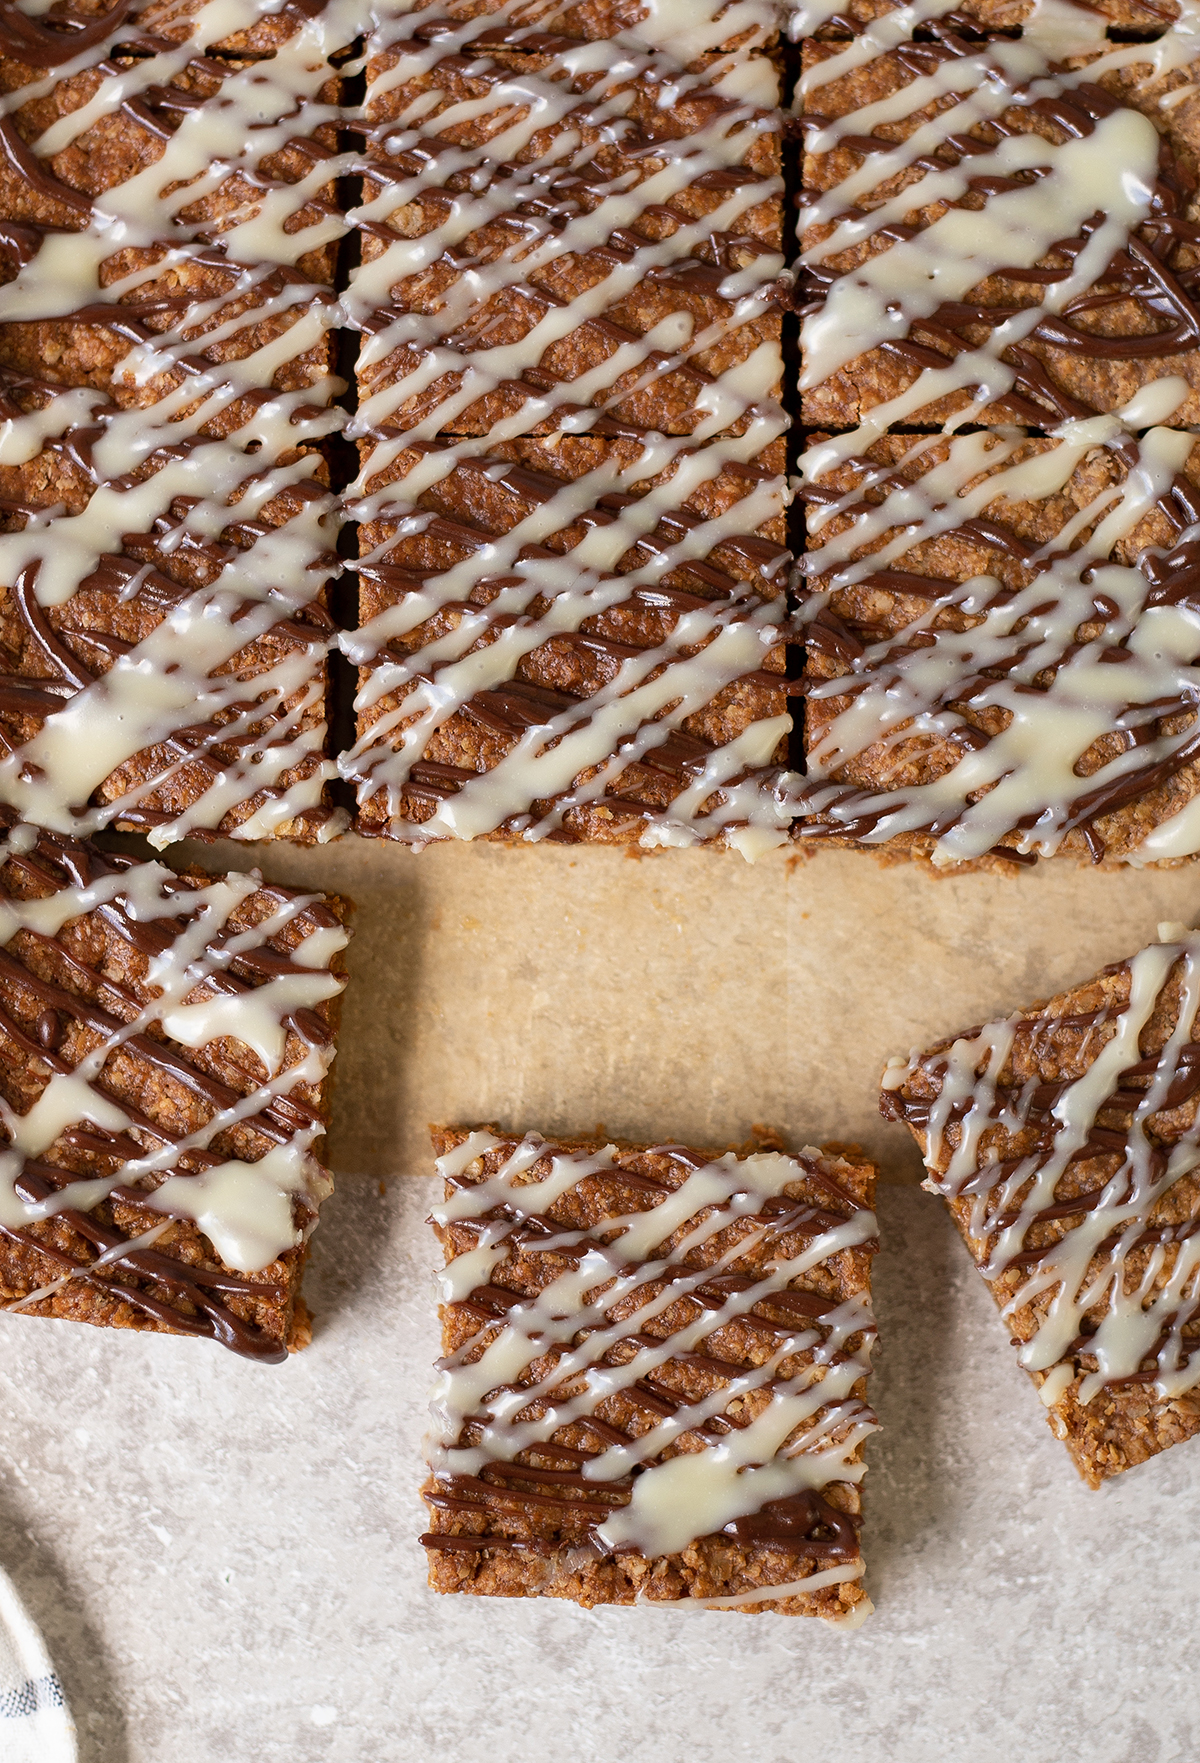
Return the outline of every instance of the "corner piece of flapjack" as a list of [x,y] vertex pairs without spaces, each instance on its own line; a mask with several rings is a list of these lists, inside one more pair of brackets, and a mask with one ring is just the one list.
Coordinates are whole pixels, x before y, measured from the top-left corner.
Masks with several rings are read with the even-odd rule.
[[0,1309],[113,1327],[205,1337],[258,1362],[279,1362],[311,1336],[299,1286],[310,1235],[331,1182],[315,1155],[327,1115],[327,1075],[333,1055],[347,901],[263,882],[258,873],[209,876],[197,870],[182,874],[17,822],[11,810],[0,811]]
[[928,1189],[942,1196],[1001,1312],[1022,1365],[1037,1386],[1053,1432],[1065,1443],[1081,1475],[1093,1487],[1200,1431],[1200,933],[1165,923],[1155,943],[1069,991],[887,1065],[880,1111],[907,1124],[925,1155]]
[[565,1598],[587,1606],[610,1603],[811,1615],[854,1627],[869,1613],[858,1534],[864,1441],[877,1426],[864,1394],[875,1330],[870,1295],[876,1169],[855,1147],[835,1145],[791,1155],[775,1149],[728,1151],[512,1135],[486,1127],[433,1130],[445,1195],[432,1217],[445,1253],[441,1308],[444,1354],[434,1397],[428,1483],[430,1584],[440,1592]]
[[1200,311],[1195,304],[1190,230],[1198,217],[1194,169],[1200,124],[1195,95],[1196,41],[1187,10],[1146,9],[1130,42],[1126,7],[985,3],[967,10],[952,0],[923,0],[919,6],[871,5],[882,15],[867,33],[846,17],[820,42],[808,33],[833,23],[826,3],[797,8],[797,34],[806,36],[798,106],[805,135],[801,287],[802,413],[805,424],[843,428],[928,427],[949,419],[1050,428],[1087,410],[1113,413],[1154,384],[1174,377],[1176,421],[1191,425],[1200,413]]
[[854,436],[815,435],[803,461],[808,534],[798,614],[805,633],[805,777],[793,793],[800,811],[792,835],[809,846],[831,843],[931,861],[938,869],[1020,864],[1061,856],[1110,865],[1176,863],[1200,852],[1200,544],[1200,448],[1190,431],[1152,425],[1136,436],[1110,417],[1063,422],[1055,434],[883,435],[860,449]]

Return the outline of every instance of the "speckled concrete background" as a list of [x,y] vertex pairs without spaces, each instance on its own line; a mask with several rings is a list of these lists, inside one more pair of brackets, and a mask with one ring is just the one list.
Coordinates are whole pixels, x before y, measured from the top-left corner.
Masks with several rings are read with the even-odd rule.
[[[765,1117],[802,1139],[839,1123],[873,1134],[894,1182],[912,1174],[903,1136],[871,1118],[881,1052],[1072,981],[1152,935],[1156,917],[1194,917],[1193,874],[940,882],[836,858],[789,871],[599,858],[590,886],[622,890],[621,944],[590,920],[563,854],[393,853],[365,860],[332,850],[328,878],[363,901],[331,1152],[345,1174],[316,1234],[309,1295],[319,1323],[311,1351],[266,1372],[199,1344],[0,1317],[0,1555],[43,1629],[80,1725],[82,1763],[703,1763],[1195,1763],[1200,1756],[1200,1442],[1180,1447],[1094,1495],[1081,1485],[1012,1359],[1001,1324],[934,1200],[909,1186],[883,1189],[877,1299],[883,1343],[874,1395],[885,1429],[871,1445],[865,1553],[878,1614],[851,1636],[787,1619],[436,1599],[425,1590],[415,1490],[434,1327],[427,1180],[403,1172],[421,1167],[423,1121],[468,1107],[559,1130],[592,1123],[599,1098],[610,1129],[736,1134]],[[303,880],[310,855],[280,854],[267,869]]]

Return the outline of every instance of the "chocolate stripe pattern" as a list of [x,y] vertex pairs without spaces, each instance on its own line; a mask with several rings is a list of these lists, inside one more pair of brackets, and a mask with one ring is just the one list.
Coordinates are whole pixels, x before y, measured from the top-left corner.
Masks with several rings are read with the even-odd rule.
[[341,643],[361,671],[358,741],[340,767],[358,788],[360,830],[419,843],[449,837],[633,841],[653,845],[722,841],[752,856],[787,837],[785,579],[780,310],[786,287],[781,250],[780,130],[774,65],[758,50],[773,34],[774,9],[751,0],[723,9],[640,6],[631,21],[504,3],[482,9],[440,5],[395,12],[372,35],[362,124],[364,201],[349,217],[363,231],[363,257],[344,304],[365,337],[359,364],[361,475],[347,506],[361,524],[360,629]]
[[160,845],[193,832],[327,838],[339,824],[325,800],[325,667],[334,627],[323,603],[338,525],[319,446],[339,424],[328,337],[339,316],[330,282],[333,244],[346,230],[333,198],[339,87],[330,59],[362,28],[353,8],[209,0],[202,6],[121,4],[98,19],[3,9],[0,342],[0,581],[5,583],[0,691],[0,798],[29,820],[68,833],[112,824],[145,830]]
[[323,898],[264,883],[256,875],[186,876],[25,825],[6,809],[0,870],[0,1302],[10,1310],[208,1337],[253,1360],[278,1362],[306,1331],[296,1300],[305,1244],[330,1183],[311,1150],[323,1127],[322,1087],[333,1055],[333,1003],[344,982],[331,968],[348,939],[337,915]]
[[863,1397],[873,1336],[868,1273],[877,1231],[863,1168],[814,1151],[715,1157],[683,1147],[557,1146],[535,1134],[515,1142],[485,1130],[439,1133],[447,1197],[432,1215],[448,1259],[442,1282],[445,1357],[434,1398],[429,1483],[431,1578],[439,1589],[499,1593],[516,1589],[595,1602],[683,1602],[692,1607],[775,1608],[856,1623],[867,1613],[857,1529],[863,1442],[876,1426]]
[[[1200,776],[1195,729],[1200,623],[1192,582],[1200,505],[1188,425],[1200,415],[1200,311],[1194,303],[1197,15],[1189,3],[1153,42],[1109,43],[1103,15],[1036,0],[1015,38],[987,30],[986,21],[922,1],[885,12],[862,30],[819,9],[796,18],[829,40],[807,42],[803,97],[807,150],[802,267],[805,419],[845,430],[816,435],[800,465],[811,512],[798,592],[808,651],[808,778],[797,794],[800,838],[904,847],[943,865],[1066,853],[1136,863],[1176,860],[1200,850]],[[936,424],[939,438],[893,432]]]
[[885,1116],[905,1121],[923,1149],[930,1190],[943,1196],[998,1304],[1024,1367],[1038,1385],[1053,1428],[1093,1485],[1200,1429],[1200,1046],[1195,1038],[1200,1007],[1200,935],[1165,924],[1156,943],[1059,999],[972,1030],[887,1068],[880,1106]]

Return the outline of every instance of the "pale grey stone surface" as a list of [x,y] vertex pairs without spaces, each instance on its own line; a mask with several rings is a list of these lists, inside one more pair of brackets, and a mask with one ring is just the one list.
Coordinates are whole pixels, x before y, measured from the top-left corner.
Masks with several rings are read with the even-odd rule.
[[310,1296],[321,1320],[314,1348],[282,1369],[256,1369],[190,1340],[138,1339],[31,1320],[0,1318],[0,1554],[42,1625],[79,1719],[84,1763],[691,1763],[835,1763],[861,1757],[893,1763],[1192,1763],[1200,1754],[1200,1687],[1195,1636],[1200,1560],[1200,1444],[1184,1445],[1095,1495],[1083,1488],[1014,1363],[989,1299],[934,1201],[914,1189],[884,1188],[877,1300],[885,1341],[874,1391],[886,1429],[871,1446],[866,1545],[877,1615],[851,1636],[802,1621],[433,1598],[424,1587],[416,1487],[424,1389],[435,1348],[426,1182],[344,1177],[317,1236]]

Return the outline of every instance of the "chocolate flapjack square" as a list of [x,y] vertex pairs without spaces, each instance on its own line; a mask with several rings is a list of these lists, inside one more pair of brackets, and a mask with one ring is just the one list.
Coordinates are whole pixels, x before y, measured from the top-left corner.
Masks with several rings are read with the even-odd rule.
[[490,1128],[434,1130],[445,1197],[432,1216],[447,1259],[441,1285],[444,1357],[433,1407],[426,1545],[434,1589],[476,1595],[561,1597],[586,1605],[639,1603],[818,1616],[853,1627],[869,1612],[858,1536],[863,1443],[876,1424],[864,1398],[874,1324],[869,1303],[875,1169],[854,1147],[716,1153],[672,1144],[648,1146],[510,1136]]
[[573,38],[486,29],[486,12],[465,22],[439,17],[437,32],[420,12],[411,21],[422,34],[392,43],[368,60],[363,205],[352,218],[362,227],[362,261],[347,292],[348,310],[367,333],[359,361],[359,414],[352,430],[382,443],[400,430],[424,435],[545,432],[573,406],[602,410],[618,421],[669,434],[743,432],[758,406],[780,396],[780,286],[783,222],[778,75],[763,56],[723,57],[686,73],[663,49],[601,42],[584,58]]
[[[43,379],[0,370],[0,404],[13,436],[28,440],[34,457],[0,468],[0,795],[32,821],[66,830],[110,825],[147,832],[158,845],[189,834],[320,839],[336,826],[325,799],[326,674],[334,627],[325,605],[324,581],[335,563],[336,519],[324,462],[315,450],[289,447],[268,463],[243,438],[192,437],[200,445],[177,449],[165,424],[161,445],[116,477],[104,470],[113,453],[139,452],[148,431],[143,412],[85,387],[66,392]],[[251,417],[247,427],[269,439],[276,423]],[[191,469],[200,452],[205,470]]]
[[1192,434],[1155,426],[1138,435],[1103,417],[1063,425],[1054,437],[982,432],[952,436],[885,435],[861,449],[855,436],[814,435],[805,463],[808,537],[798,598],[807,656],[804,681],[807,775],[794,794],[802,812],[794,834],[807,847],[829,842],[925,858],[942,867],[1028,863],[1059,853],[1094,862],[1171,863],[1191,857],[1200,842],[1200,758],[1194,715],[1200,692],[1196,525],[1200,512],[1200,457]]
[[1159,926],[1162,939],[1067,992],[888,1063],[880,1111],[908,1126],[923,1151],[930,1190],[942,1196],[1001,1313],[1019,1363],[1035,1383],[1052,1429],[1092,1487],[1200,1432],[1200,1048],[1195,1038],[1200,997],[1200,938],[1183,925]]
[[4,810],[0,868],[0,1307],[10,1312],[209,1338],[254,1361],[277,1362],[310,1337],[299,1286],[309,1237],[331,1180],[315,1157],[327,1114],[327,1075],[333,1055],[346,902],[264,882],[256,875],[179,874],[20,823]]
[[1113,40],[1108,17],[1093,9],[1048,15],[1036,8],[1016,27],[998,31],[965,12],[882,13],[870,37],[806,43],[801,89],[806,138],[799,292],[803,308],[801,392],[803,420],[824,427],[932,426],[949,419],[1052,427],[1065,419],[1117,412],[1149,384],[1171,379],[1175,394],[1161,414],[1188,425],[1200,414],[1200,315],[1196,298],[1196,165],[1200,120],[1193,82],[1196,50],[1188,27],[1159,20],[1151,41]]
[[[802,0],[788,0],[784,8],[790,33],[796,40],[843,41],[895,10],[894,0],[832,0],[809,6]],[[951,11],[952,22],[971,30],[1016,33],[1038,17],[1037,0],[957,0]],[[1143,0],[1092,0],[1090,10],[1101,17],[1107,28],[1138,33],[1149,40],[1162,33],[1164,25],[1178,20],[1181,10],[1177,0],[1148,4]],[[927,11],[921,23],[929,37],[928,21],[941,16]],[[1069,23],[1079,25],[1068,13]]]
[[341,766],[358,787],[360,831],[417,842],[446,837],[660,844],[724,842],[751,854],[785,839],[788,817],[783,785],[787,730],[782,449],[778,441],[757,453],[750,437],[722,451],[661,442],[650,454],[640,438],[583,434],[492,444],[468,441],[405,450],[371,498],[372,519],[360,528],[360,629],[341,644],[361,668],[358,742]]

